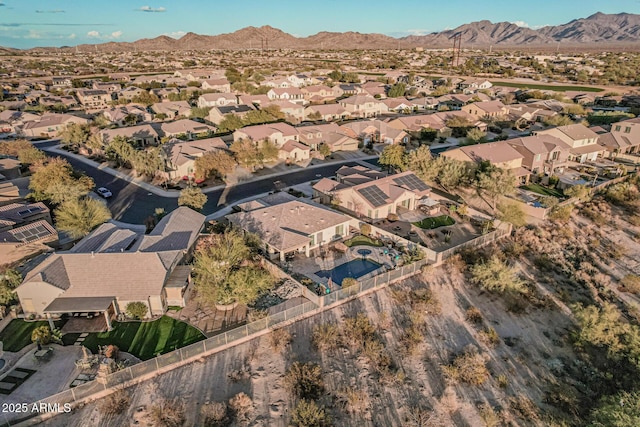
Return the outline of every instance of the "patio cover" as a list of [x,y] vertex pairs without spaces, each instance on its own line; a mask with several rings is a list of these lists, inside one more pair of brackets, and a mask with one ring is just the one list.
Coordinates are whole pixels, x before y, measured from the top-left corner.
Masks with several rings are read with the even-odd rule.
[[115,299],[115,297],[67,297],[55,298],[45,309],[43,313],[59,313],[82,312],[101,312],[106,311]]

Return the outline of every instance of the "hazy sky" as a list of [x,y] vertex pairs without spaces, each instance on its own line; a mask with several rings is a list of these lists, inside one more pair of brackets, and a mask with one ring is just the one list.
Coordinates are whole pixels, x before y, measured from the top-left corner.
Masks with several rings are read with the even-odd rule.
[[164,34],[177,38],[186,33],[213,34],[228,33],[247,26],[270,25],[297,36],[307,36],[322,31],[350,31],[382,33],[396,37],[412,34],[424,34],[456,27],[463,24],[484,19],[494,22],[508,21],[533,28],[564,23],[576,18],[586,17],[598,11],[606,13],[640,13],[640,0],[538,0],[531,2],[499,0],[484,1],[472,0],[398,0],[394,1],[370,0],[230,0],[168,0],[149,3],[145,2],[136,3],[128,0],[0,0],[0,46],[27,48],[37,46],[57,46],[112,41],[132,41],[142,38],[151,38]]

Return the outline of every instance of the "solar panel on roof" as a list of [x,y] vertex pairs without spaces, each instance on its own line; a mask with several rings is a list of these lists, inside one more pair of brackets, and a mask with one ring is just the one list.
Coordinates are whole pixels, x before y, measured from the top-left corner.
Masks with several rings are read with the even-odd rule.
[[374,185],[358,190],[361,195],[375,207],[385,205],[387,197],[385,193],[376,186]]
[[393,179],[394,182],[401,186],[405,186],[411,190],[424,191],[428,190],[429,188],[424,182],[414,175],[407,175]]
[[39,225],[32,228],[13,233],[14,237],[18,240],[24,242],[31,242],[47,236],[51,235],[51,233],[45,226]]

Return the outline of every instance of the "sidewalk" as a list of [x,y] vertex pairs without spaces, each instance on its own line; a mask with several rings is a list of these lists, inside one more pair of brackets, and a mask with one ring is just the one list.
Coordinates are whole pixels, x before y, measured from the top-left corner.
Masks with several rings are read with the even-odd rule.
[[[158,196],[169,198],[179,198],[179,191],[175,190],[167,191],[145,182],[140,178],[136,178],[107,166],[106,163],[99,163],[80,155],[68,152],[58,148],[59,146],[45,148],[44,150],[53,153],[68,156],[102,171],[110,174],[140,187]],[[379,158],[375,154],[357,159],[342,160],[314,165],[290,171],[285,171],[272,174],[262,175],[254,179],[250,179],[234,183],[234,185],[241,185],[257,181],[274,179],[273,178],[328,166],[347,163],[358,163],[365,160]],[[223,184],[202,189],[203,193],[214,192],[226,188],[227,184]]]

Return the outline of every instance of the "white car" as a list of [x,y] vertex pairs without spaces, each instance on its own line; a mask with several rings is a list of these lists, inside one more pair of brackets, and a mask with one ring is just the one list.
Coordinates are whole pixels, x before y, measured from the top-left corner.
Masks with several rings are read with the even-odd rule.
[[101,187],[96,190],[96,192],[97,194],[104,198],[108,198],[112,197],[112,195],[111,191],[104,187]]

